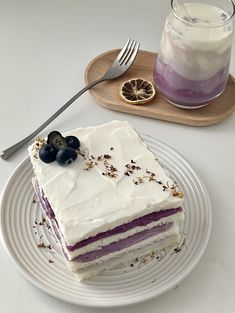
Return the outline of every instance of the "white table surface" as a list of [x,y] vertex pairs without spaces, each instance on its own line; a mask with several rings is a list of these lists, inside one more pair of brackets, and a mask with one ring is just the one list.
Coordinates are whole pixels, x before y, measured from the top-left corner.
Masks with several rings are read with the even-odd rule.
[[[129,36],[140,41],[142,49],[153,51],[157,50],[165,18],[169,8],[169,1],[163,0],[96,1],[62,0],[22,0],[2,1],[0,3],[0,133],[0,151],[28,134],[56,110],[79,89],[84,86],[83,74],[86,66],[90,60],[98,54],[110,49],[121,47]],[[180,125],[152,119],[137,117],[108,110],[96,104],[90,94],[86,93],[48,127],[44,133],[54,130],[66,131],[81,126],[95,125],[115,119],[128,120],[138,131],[150,134],[169,144],[183,154],[197,170],[207,186],[212,201],[213,211],[213,229],[207,250],[195,270],[175,289],[151,301],[124,309],[116,309],[111,312],[124,312],[199,313],[235,313],[235,244],[235,205],[234,198],[235,176],[235,114],[222,123],[212,126],[199,128]],[[75,306],[62,302],[44,294],[25,281],[17,271],[1,244],[0,247],[0,313],[47,313],[51,312],[62,313],[87,313],[104,311]],[[0,161],[0,191],[18,163],[27,155],[25,148],[8,161]],[[235,75],[235,54],[233,49],[231,72]]]

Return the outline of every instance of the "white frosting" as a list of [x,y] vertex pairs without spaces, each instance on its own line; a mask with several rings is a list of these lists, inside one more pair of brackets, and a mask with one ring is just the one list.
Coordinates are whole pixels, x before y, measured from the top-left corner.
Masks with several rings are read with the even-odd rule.
[[[177,73],[186,78],[193,80],[204,80],[212,77],[221,69],[229,64],[232,41],[232,22],[229,22],[223,26],[217,27],[199,27],[203,26],[223,24],[223,14],[228,15],[221,9],[211,5],[199,3],[187,3],[186,6],[189,16],[199,19],[194,23],[195,27],[182,22],[172,14],[171,12],[167,18],[161,42],[161,50],[160,54],[163,61],[171,66]],[[176,11],[179,16],[182,16],[182,12],[176,8]]]
[[[157,180],[161,181],[165,184],[172,186],[173,182],[168,176],[155,157],[148,149],[134,129],[130,126],[128,122],[114,121],[109,123],[95,127],[80,128],[65,134],[77,136],[81,142],[81,149],[87,148],[90,154],[96,157],[100,155],[107,154],[111,155],[110,163],[117,168],[118,177],[114,178],[102,175],[104,171],[103,161],[99,161],[98,165],[87,171],[85,170],[86,162],[79,156],[77,160],[69,167],[62,167],[56,162],[48,164],[42,162],[39,158],[35,158],[34,144],[29,147],[29,151],[35,174],[49,201],[55,213],[61,231],[67,243],[72,245],[84,239],[103,231],[114,228],[116,226],[127,222],[151,212],[160,210],[164,208],[173,208],[181,205],[183,199],[173,196],[170,188],[163,192],[163,186],[153,181],[145,181],[137,186],[132,182],[136,177],[146,175],[146,169],[155,173]],[[124,175],[126,164],[132,160],[136,161],[136,165],[140,166],[142,170],[137,170],[130,176]],[[115,149],[110,150],[111,146]]]

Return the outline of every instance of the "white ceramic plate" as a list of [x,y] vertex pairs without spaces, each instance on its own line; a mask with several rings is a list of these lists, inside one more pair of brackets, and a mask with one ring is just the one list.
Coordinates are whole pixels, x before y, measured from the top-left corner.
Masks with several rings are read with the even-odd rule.
[[[79,283],[66,267],[58,245],[54,243],[53,239],[45,223],[40,226],[39,222],[43,219],[40,207],[35,201],[36,197],[31,182],[33,171],[28,157],[19,165],[8,181],[2,194],[1,211],[1,221],[2,235],[5,246],[14,262],[25,278],[38,288],[48,294],[68,302],[93,307],[116,307],[141,302],[159,295],[174,287],[191,272],[200,259],[207,245],[211,229],[211,222],[212,218],[210,201],[204,185],[189,163],[180,154],[164,143],[144,134],[143,138],[153,152],[158,156],[161,163],[184,191],[186,196],[184,206],[186,213],[186,218],[181,228],[186,237],[186,244],[180,252],[165,257],[160,261],[155,259],[143,266],[138,266],[114,269],[104,272],[86,283]],[[36,246],[40,241],[52,245],[54,249],[40,249]],[[54,263],[49,263],[50,259]]]

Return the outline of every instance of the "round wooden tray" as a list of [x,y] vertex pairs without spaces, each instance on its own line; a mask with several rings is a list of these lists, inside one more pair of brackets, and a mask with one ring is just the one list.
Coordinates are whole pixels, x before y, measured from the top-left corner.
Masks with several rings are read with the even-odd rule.
[[[205,126],[218,123],[226,119],[235,109],[235,80],[230,74],[226,89],[221,96],[218,97],[205,107],[194,110],[187,110],[178,108],[168,103],[160,93],[157,93],[156,97],[149,103],[144,105],[134,105],[128,104],[122,101],[119,95],[120,85],[125,81],[129,79],[138,77],[153,81],[153,70],[157,55],[156,53],[140,50],[135,61],[129,70],[124,75],[117,79],[101,83],[89,90],[90,92],[97,102],[105,107],[110,109],[127,113],[169,121],[194,126]],[[85,72],[85,80],[87,84],[99,78],[104,74],[118,54],[120,50],[119,49],[115,49],[102,54],[93,59],[88,65]]]

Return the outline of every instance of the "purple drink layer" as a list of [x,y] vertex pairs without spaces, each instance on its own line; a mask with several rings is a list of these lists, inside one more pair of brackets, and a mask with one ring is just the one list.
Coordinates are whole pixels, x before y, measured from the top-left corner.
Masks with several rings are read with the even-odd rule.
[[111,253],[117,252],[132,246],[151,237],[161,233],[167,231],[172,227],[173,223],[166,223],[168,224],[163,224],[159,226],[154,227],[154,228],[142,231],[135,234],[119,241],[118,242],[114,242],[98,250],[91,251],[86,253],[82,255],[80,255],[73,259],[73,261],[82,262],[90,262],[94,260],[102,257]]
[[191,80],[184,77],[179,74],[167,64],[162,61],[160,57],[158,57],[156,67],[154,71],[154,80],[160,92],[170,101],[176,104],[181,105],[185,107],[194,107],[201,106],[209,102],[219,95],[224,91],[228,79],[229,71],[229,63],[221,69],[212,77],[208,79],[204,80]]

